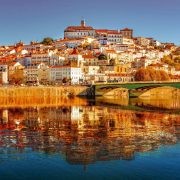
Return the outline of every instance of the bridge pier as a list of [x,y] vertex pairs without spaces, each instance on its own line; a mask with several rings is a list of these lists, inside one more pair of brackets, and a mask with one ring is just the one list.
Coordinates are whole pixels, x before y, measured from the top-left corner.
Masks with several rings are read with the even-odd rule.
[[87,87],[84,91],[79,94],[78,96],[82,97],[86,97],[89,98],[94,99],[96,95],[96,86],[92,85],[92,86]]

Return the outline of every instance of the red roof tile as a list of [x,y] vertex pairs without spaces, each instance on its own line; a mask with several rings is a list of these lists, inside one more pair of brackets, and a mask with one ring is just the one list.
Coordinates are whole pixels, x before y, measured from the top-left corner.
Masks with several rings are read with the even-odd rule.
[[88,55],[83,55],[83,58],[86,59],[93,59],[97,58],[90,54]]
[[89,31],[94,29],[90,26],[70,26],[66,28],[65,31],[65,32],[78,31]]
[[75,47],[73,51],[71,54],[72,55],[78,55],[79,53],[79,52]]

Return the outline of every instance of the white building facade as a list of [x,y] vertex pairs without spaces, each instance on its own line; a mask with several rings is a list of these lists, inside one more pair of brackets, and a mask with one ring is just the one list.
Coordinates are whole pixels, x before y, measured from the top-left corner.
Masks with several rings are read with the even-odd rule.
[[50,66],[49,69],[49,80],[52,82],[63,82],[64,79],[66,79],[66,81],[71,83],[72,84],[79,84],[82,80],[83,82],[83,76],[81,68],[68,66]]

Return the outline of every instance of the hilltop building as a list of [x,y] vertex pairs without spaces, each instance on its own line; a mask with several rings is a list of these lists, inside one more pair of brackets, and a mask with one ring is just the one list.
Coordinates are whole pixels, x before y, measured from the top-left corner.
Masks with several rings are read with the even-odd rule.
[[80,26],[71,26],[67,27],[64,31],[64,39],[77,39],[86,37],[90,37],[95,38],[98,40],[99,40],[100,44],[108,44],[108,43],[112,44],[119,43],[123,43],[123,38],[132,39],[133,37],[133,29],[125,28],[121,30],[117,30],[101,29],[94,29],[94,28],[90,26],[86,26],[85,20],[82,20]]
[[82,19],[81,24],[80,26],[70,26],[65,29],[64,34],[64,38],[67,39],[73,39],[80,38],[88,36],[90,37],[94,37],[95,33],[95,29],[94,31],[93,27],[89,26],[86,26],[85,20],[83,20]]
[[125,28],[119,31],[121,32],[123,37],[125,38],[132,39],[133,37],[133,29]]

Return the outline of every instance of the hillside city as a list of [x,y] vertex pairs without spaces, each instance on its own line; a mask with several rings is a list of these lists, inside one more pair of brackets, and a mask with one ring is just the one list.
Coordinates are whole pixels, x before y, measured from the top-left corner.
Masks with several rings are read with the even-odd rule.
[[53,85],[70,84],[74,85],[78,84],[83,85],[92,84],[100,82],[103,83],[145,81],[180,81],[180,48],[173,43],[168,43],[160,42],[151,37],[134,37],[134,29],[125,28],[120,30],[98,29],[86,25],[85,20],[82,20],[80,26],[69,26],[64,31],[64,38],[55,40],[51,38],[46,38],[41,42],[30,42],[30,44],[25,44],[21,41],[14,45],[4,46],[0,46],[0,84],[23,85]]

